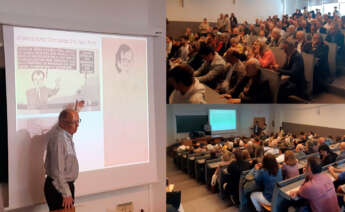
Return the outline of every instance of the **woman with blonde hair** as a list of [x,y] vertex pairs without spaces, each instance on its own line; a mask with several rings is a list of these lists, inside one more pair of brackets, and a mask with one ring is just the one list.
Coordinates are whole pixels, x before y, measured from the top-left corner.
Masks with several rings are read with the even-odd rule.
[[260,64],[260,65],[262,68],[266,68],[274,70],[276,70],[280,67],[279,66],[276,62],[276,61],[275,57],[272,51],[264,42],[257,40],[256,40],[253,45],[252,52],[252,56],[259,60]]
[[295,155],[296,154],[289,150],[287,150],[284,155],[284,163],[282,167],[282,171],[283,179],[287,179],[292,178],[299,175],[298,164],[298,162]]

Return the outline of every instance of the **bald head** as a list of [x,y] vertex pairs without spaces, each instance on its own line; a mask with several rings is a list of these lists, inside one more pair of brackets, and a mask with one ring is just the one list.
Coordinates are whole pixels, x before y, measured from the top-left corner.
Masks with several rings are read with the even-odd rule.
[[78,112],[72,109],[66,109],[59,113],[59,126],[66,131],[71,134],[74,134],[77,130],[79,125],[80,119],[79,121],[79,116]]
[[303,144],[298,144],[296,147],[296,152],[303,152],[304,151],[304,147]]

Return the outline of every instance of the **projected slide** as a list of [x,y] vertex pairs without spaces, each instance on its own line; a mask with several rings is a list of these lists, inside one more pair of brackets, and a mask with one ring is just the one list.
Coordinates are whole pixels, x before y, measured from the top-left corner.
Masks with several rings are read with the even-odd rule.
[[236,130],[237,126],[236,114],[236,110],[215,109],[214,109],[210,109],[209,112],[209,122],[211,127],[211,131],[229,131]]
[[[148,105],[147,58],[147,38],[88,33],[72,32],[13,27],[13,43],[15,75],[15,90],[18,142],[44,142],[49,131],[57,122],[57,118],[60,111],[77,100],[85,100],[85,106],[80,113],[81,122],[78,131],[74,136],[76,150],[80,165],[80,171],[96,170],[110,167],[149,162]],[[36,159],[41,161],[44,156],[40,155]]]

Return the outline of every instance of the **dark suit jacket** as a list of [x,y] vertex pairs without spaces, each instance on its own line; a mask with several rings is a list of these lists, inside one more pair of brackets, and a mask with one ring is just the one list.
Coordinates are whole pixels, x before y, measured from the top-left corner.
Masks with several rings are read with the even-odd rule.
[[230,94],[235,98],[236,98],[240,97],[242,103],[268,103],[272,102],[272,96],[270,90],[269,83],[267,80],[263,81],[261,79],[261,75],[260,71],[259,74],[255,77],[254,77],[252,82],[249,86],[246,92],[244,90],[248,85],[249,82],[250,84],[250,78],[246,76],[242,80],[231,92]]
[[312,44],[311,42],[307,42],[303,47],[302,51],[311,54],[313,54],[316,59],[315,63],[315,67],[314,76],[316,73],[319,77],[324,78],[328,78],[330,73],[329,70],[328,57],[329,47],[325,44],[323,43],[313,49]]
[[338,54],[342,54],[344,49],[344,35],[339,31],[338,31],[334,34],[330,34],[329,32],[325,40],[329,42],[336,43],[337,45],[337,52]]
[[304,69],[304,63],[302,55],[296,51],[291,55],[290,60],[286,60],[285,64],[283,66],[279,71],[282,74],[290,76],[290,81],[296,85],[296,91],[298,96],[303,96],[306,88],[306,83]]

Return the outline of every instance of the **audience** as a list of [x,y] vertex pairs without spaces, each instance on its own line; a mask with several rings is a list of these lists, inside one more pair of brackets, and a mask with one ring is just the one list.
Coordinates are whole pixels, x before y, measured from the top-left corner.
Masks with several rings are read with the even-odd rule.
[[[306,9],[302,12],[297,12],[290,16],[285,15],[280,18],[276,16],[269,17],[265,20],[256,19],[255,24],[249,24],[245,21],[240,24],[233,13],[229,16],[220,13],[215,26],[209,23],[205,17],[199,26],[199,32],[193,33],[190,27],[187,27],[183,35],[177,39],[167,38],[167,55],[168,63],[172,63],[171,67],[184,63],[191,65],[195,71],[195,76],[199,77],[200,82],[223,94],[224,90],[220,89],[222,83],[230,79],[225,76],[231,76],[230,72],[232,64],[226,64],[223,58],[230,52],[237,52],[242,63],[245,64],[250,58],[254,57],[258,59],[262,68],[274,70],[287,70],[293,73],[296,65],[298,68],[297,76],[292,73],[288,79],[282,78],[278,102],[285,102],[292,99],[288,97],[292,95],[308,100],[321,93],[326,91],[330,82],[330,73],[328,60],[329,48],[327,44],[323,42],[321,33],[326,35],[326,41],[337,45],[337,58],[340,63],[345,52],[344,48],[344,36],[341,29],[345,27],[345,18],[341,18],[337,15],[333,16],[329,14],[322,15],[319,11],[307,11]],[[315,64],[313,76],[313,96],[305,96],[307,87],[304,76],[311,76],[305,74],[302,68],[304,61],[297,53],[301,54],[302,52],[313,54],[315,58]],[[291,51],[289,55],[284,47],[285,52],[283,56],[277,51],[272,52],[271,48],[283,47],[285,39],[295,43],[295,50]],[[286,62],[281,68],[276,62],[276,58],[280,58],[287,56]],[[206,49],[203,47],[210,48],[213,53],[209,56],[202,52]],[[203,62],[203,73],[199,68]],[[212,55],[217,58],[213,59]]]
[[[257,212],[262,210],[262,205],[270,206],[272,202],[273,190],[276,182],[297,177],[302,170],[301,165],[305,166],[304,171],[307,178],[299,190],[290,192],[289,195],[294,198],[298,196],[305,198],[309,203],[312,211],[323,211],[325,208],[315,209],[319,207],[318,200],[325,198],[330,204],[330,210],[333,211],[339,209],[338,200],[340,205],[344,205],[343,198],[337,198],[335,194],[335,190],[340,193],[345,193],[345,168],[335,168],[331,165],[328,169],[329,173],[335,178],[334,182],[326,175],[321,173],[321,167],[328,165],[334,162],[344,154],[345,147],[344,136],[333,139],[332,136],[322,137],[313,132],[302,132],[297,135],[290,133],[285,133],[282,129],[279,133],[268,135],[253,135],[250,137],[232,137],[220,142],[198,142],[189,146],[182,145],[177,148],[178,152],[199,153],[209,153],[213,156],[210,159],[221,157],[221,160],[215,169],[211,181],[212,191],[216,191],[217,185],[221,182],[224,198],[230,198],[233,205],[243,207],[250,207],[248,204],[249,196]],[[290,206],[297,207],[301,205],[307,206],[305,201],[289,201]],[[244,170],[250,170],[248,174],[244,177],[244,184],[240,184],[240,178]],[[239,205],[239,188],[243,188],[241,203]],[[337,150],[338,146],[340,151],[338,155],[334,153],[330,148]],[[224,174],[222,180],[220,178],[221,166],[224,170]],[[317,156],[307,156],[312,153]],[[304,144],[306,144],[306,151],[304,151]],[[299,162],[296,158],[301,158]]]

